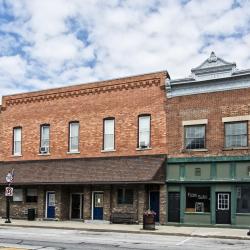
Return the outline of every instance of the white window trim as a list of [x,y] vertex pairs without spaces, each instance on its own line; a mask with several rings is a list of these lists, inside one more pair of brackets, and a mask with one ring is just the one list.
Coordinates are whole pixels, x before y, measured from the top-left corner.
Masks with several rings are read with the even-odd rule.
[[[13,155],[16,156],[21,156],[22,154],[22,127],[16,127],[14,128],[13,129]],[[16,140],[15,141],[16,134],[16,130],[20,130],[20,152],[16,152],[16,148],[15,144]]]
[[[79,139],[80,129],[80,125],[78,121],[74,122],[70,122],[69,125],[69,152],[67,153],[79,153]],[[71,129],[72,124],[78,124],[78,148],[76,149],[72,149],[71,139],[72,127]]]
[[[100,151],[103,152],[111,152],[115,151],[115,118],[108,118],[104,119],[104,126],[103,130],[104,128],[103,135],[103,150]],[[111,147],[105,147],[105,140],[106,136],[105,138],[106,135],[113,135],[113,146]],[[113,123],[113,134],[106,134],[106,121],[112,121]]]
[[243,115],[245,116],[241,116],[227,117],[223,117],[222,120],[223,123],[231,122],[244,121],[249,121],[250,119],[250,115]]
[[202,119],[198,120],[190,120],[182,121],[182,126],[197,125],[201,125],[208,124],[208,119]]
[[[151,115],[142,115],[138,117],[138,146],[137,150],[143,150],[150,149],[151,147]],[[141,142],[142,142],[141,139],[140,124],[140,120],[141,118],[145,118],[146,116],[149,120],[149,144],[144,147],[140,146]]]

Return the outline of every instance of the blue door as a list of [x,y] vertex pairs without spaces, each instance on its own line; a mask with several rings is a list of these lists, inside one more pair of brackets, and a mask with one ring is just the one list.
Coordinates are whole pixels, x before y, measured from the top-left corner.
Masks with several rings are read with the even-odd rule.
[[96,220],[103,220],[103,193],[101,192],[94,192],[93,203],[93,219]]
[[150,203],[149,201],[150,205],[149,203],[150,207],[150,210],[152,210],[156,213],[155,220],[157,222],[159,222],[159,191],[151,191],[150,194]]
[[47,218],[51,218],[51,219],[55,218],[55,192],[53,191],[49,192],[47,192]]

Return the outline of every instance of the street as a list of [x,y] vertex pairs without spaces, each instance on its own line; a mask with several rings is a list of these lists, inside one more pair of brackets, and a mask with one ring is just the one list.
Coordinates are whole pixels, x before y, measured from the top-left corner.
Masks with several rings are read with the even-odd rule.
[[0,227],[0,247],[10,247],[10,249],[36,249],[51,250],[68,249],[72,250],[85,249],[93,250],[104,249],[151,249],[164,249],[174,250],[176,249],[196,250],[204,249],[202,250],[215,249],[217,250],[222,249],[228,250],[233,249],[250,249],[250,240],[241,240],[206,238],[190,237],[142,234],[122,233],[100,232],[95,232],[75,230],[51,229],[8,227]]

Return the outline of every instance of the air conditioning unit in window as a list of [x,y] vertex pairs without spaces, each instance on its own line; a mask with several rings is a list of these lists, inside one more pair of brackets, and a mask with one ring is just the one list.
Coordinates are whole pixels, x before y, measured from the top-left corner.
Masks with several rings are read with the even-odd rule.
[[49,152],[49,148],[47,147],[40,147],[40,153],[43,154],[47,154]]
[[139,145],[140,148],[147,148],[147,146],[145,142],[146,141],[141,141]]

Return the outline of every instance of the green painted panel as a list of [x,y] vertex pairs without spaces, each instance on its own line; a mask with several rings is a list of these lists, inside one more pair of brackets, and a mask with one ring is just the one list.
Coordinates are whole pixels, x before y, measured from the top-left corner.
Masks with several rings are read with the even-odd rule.
[[210,177],[213,181],[214,180],[217,178],[217,163],[216,162],[212,162],[211,164],[210,173]]
[[215,192],[231,192],[232,191],[231,186],[230,184],[218,184],[216,185],[215,186]]
[[199,213],[185,213],[184,218],[184,223],[191,224],[207,224],[207,225],[211,223],[211,214],[209,213],[203,213],[205,214]]
[[211,213],[211,224],[215,224],[216,222],[216,200],[215,189],[215,185],[211,185],[211,194],[210,207],[211,211],[210,209]]
[[[203,164],[186,164],[186,176],[185,180],[209,180],[210,178],[211,165],[209,164],[205,164],[205,163]],[[200,168],[201,170],[201,176],[195,176],[195,170],[196,168]]]
[[243,162],[241,163],[236,163],[236,178],[239,179],[243,179],[250,180],[250,177],[248,171],[248,166],[250,166],[250,162]]
[[236,214],[236,220],[235,218],[236,222],[236,225],[249,226],[250,224],[250,214]]
[[217,163],[217,175],[216,179],[223,180],[227,179],[231,179],[230,164],[231,163]]
[[166,175],[167,180],[179,180],[179,176],[180,166],[175,164],[170,164],[168,165],[167,166],[167,177]]
[[179,192],[181,188],[180,187],[179,185],[172,185],[167,187],[168,192]]
[[184,223],[184,212],[186,205],[186,190],[184,185],[181,185],[180,200],[180,222],[183,223]]
[[192,163],[199,162],[218,162],[235,161],[250,161],[250,155],[246,155],[248,156],[226,156],[208,157],[192,157],[174,158],[168,158],[167,161],[169,163],[189,163],[194,162]]

